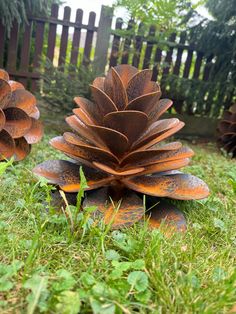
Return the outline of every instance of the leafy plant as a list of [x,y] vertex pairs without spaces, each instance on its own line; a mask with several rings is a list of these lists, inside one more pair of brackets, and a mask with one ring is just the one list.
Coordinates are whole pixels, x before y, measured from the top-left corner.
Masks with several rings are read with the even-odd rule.
[[92,65],[87,66],[81,65],[77,67],[68,63],[62,65],[57,67],[48,59],[44,60],[46,61],[42,61],[44,70],[41,72],[41,76],[42,82],[40,95],[47,103],[51,104],[50,108],[48,108],[48,104],[46,109],[58,113],[68,113],[73,107],[73,99],[76,95],[80,95],[87,98],[90,98],[90,94],[89,85],[93,80],[95,78],[96,74],[93,69]]

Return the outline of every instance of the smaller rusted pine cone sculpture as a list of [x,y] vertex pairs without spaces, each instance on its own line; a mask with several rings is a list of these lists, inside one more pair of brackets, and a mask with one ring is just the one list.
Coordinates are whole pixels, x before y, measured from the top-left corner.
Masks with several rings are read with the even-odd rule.
[[31,145],[38,142],[42,138],[43,132],[42,122],[38,121],[40,115],[36,103],[36,98],[28,91],[24,87],[21,83],[10,80],[7,72],[1,69],[0,70],[0,160],[11,158],[13,156],[18,161],[23,159],[30,153]]
[[236,103],[230,107],[229,110],[225,111],[221,120],[218,125],[218,130],[219,136],[217,142],[219,147],[222,147],[229,155],[230,153],[234,159],[236,156]]
[[[75,133],[68,132],[51,140],[51,145],[73,159],[73,161],[61,160],[55,160],[47,161],[37,166],[33,171],[37,174],[43,176],[66,192],[78,192],[80,188],[79,166],[83,164],[83,170],[88,182],[88,190],[95,190],[88,192],[83,205],[88,206],[97,205],[98,211],[104,218],[106,224],[113,220],[113,228],[119,228],[124,225],[131,225],[142,218],[144,214],[143,201],[136,192],[153,196],[184,200],[202,199],[208,196],[209,191],[207,186],[203,181],[192,175],[182,173],[177,170],[189,164],[193,151],[179,142],[160,144],[183,127],[184,123],[175,118],[167,119],[160,119],[161,115],[172,105],[172,101],[168,99],[160,99],[161,93],[159,85],[151,80],[152,74],[151,70],[138,71],[135,67],[127,65],[120,65],[110,69],[106,77],[97,77],[91,86],[93,102],[81,97],[76,97],[75,101],[79,108],[73,110],[74,114],[65,120]],[[175,212],[171,217],[176,223],[181,225],[182,216]],[[160,224],[155,219],[155,214],[149,221],[154,227]],[[118,211],[114,210],[114,204],[118,207]]]

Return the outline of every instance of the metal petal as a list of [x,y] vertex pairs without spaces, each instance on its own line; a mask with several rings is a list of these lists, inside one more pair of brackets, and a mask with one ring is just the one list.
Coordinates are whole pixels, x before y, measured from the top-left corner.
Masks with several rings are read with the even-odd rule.
[[155,107],[153,107],[153,111],[150,112],[149,118],[150,124],[151,124],[159,119],[160,116],[164,113],[172,106],[173,102],[171,100],[167,99],[161,99]]
[[66,142],[61,136],[53,138],[50,142],[50,144],[55,148],[65,153],[65,154],[69,154],[72,156],[78,157],[87,160],[91,162],[94,161],[100,162],[104,162],[109,165],[114,166],[114,164],[118,163],[118,159],[111,153],[103,149],[87,145],[83,145],[81,144],[77,145],[73,145]]
[[16,107],[21,109],[27,113],[29,115],[30,115],[35,111],[35,107],[37,102],[35,96],[28,91],[24,89],[17,89],[12,92],[12,94],[11,99],[9,105],[8,103],[8,107]]
[[0,132],[2,130],[5,124],[6,120],[5,115],[2,109],[0,109]]
[[126,91],[123,83],[120,76],[119,75],[113,67],[111,70],[112,75],[112,79],[113,85],[112,83],[113,91],[112,99],[118,109],[119,110],[123,110],[126,106],[128,104],[128,100]]
[[30,130],[24,135],[24,137],[27,141],[29,144],[33,144],[38,142],[42,139],[43,133],[43,126],[42,122],[39,121],[33,118],[31,118],[31,122],[32,122]]
[[148,174],[153,174],[176,169],[179,169],[186,166],[190,163],[190,159],[188,158],[185,158],[181,159],[170,161],[161,162],[156,164],[153,164],[149,166],[145,166],[145,167],[144,171],[140,173],[141,175]]
[[115,130],[108,128],[100,126],[90,126],[90,129],[98,136],[114,155],[118,156],[122,156],[128,149],[130,145],[129,144],[128,138],[123,134]]
[[171,119],[166,119],[157,121],[150,125],[142,135],[133,145],[133,149],[136,149],[143,146],[143,145],[148,144],[153,140],[159,136],[163,134],[163,132],[164,132],[175,127],[180,123],[179,119],[173,118],[169,118]]
[[183,145],[179,142],[174,142],[161,146],[160,148],[145,150],[141,150],[133,152],[132,152],[123,159],[120,164],[120,167],[130,166],[137,167],[141,166],[154,164],[159,162],[163,162],[191,157],[194,153],[193,152],[190,148],[186,147],[180,147]]
[[109,189],[105,188],[99,190],[88,193],[84,201],[83,205],[84,209],[86,207],[97,206],[97,212],[95,212],[95,219],[103,218],[106,225],[111,223],[112,229],[118,229],[124,227],[131,226],[142,218],[144,214],[144,211],[142,199],[138,197],[135,193],[127,190],[124,194],[120,202],[112,202],[110,199]]
[[147,216],[149,216],[150,217],[149,222],[149,226],[154,229],[155,228],[159,228],[162,224],[164,228],[164,232],[167,236],[171,236],[174,232],[185,232],[186,230],[186,220],[182,212],[172,204],[167,203],[166,201],[160,200],[157,205],[153,206],[151,210],[147,212]]
[[177,132],[184,127],[185,123],[181,121],[179,121],[179,123],[175,126],[168,130],[163,132],[155,138],[154,139],[149,141],[145,140],[141,145],[141,143],[137,145],[134,147],[132,148],[139,149],[146,149],[150,148],[155,145],[169,137]]
[[[42,163],[35,167],[33,170],[34,173],[40,176],[42,176],[49,180],[51,183],[59,185],[61,189],[67,192],[78,192],[80,188],[80,174],[79,170],[80,166],[79,164],[68,161],[62,160],[50,160]],[[88,167],[83,165],[82,167],[87,181],[88,187],[86,190],[94,189],[105,185],[112,180],[112,176],[108,176],[108,175],[104,173]]]
[[127,92],[128,100],[129,102],[138,97],[142,95],[158,91],[160,91],[159,87],[156,83],[151,81],[152,75],[152,70],[146,69],[135,74],[130,80],[127,87]]
[[93,121],[98,121],[96,122],[100,124],[100,123],[102,120],[102,118],[100,114],[99,113],[98,106],[94,103],[90,101],[89,100],[82,97],[75,97],[74,100],[77,105],[90,116]]
[[96,77],[93,82],[92,85],[102,90],[103,92],[104,90],[104,85],[105,77]]
[[9,108],[4,109],[4,113],[6,118],[6,122],[4,128],[14,139],[19,138],[25,135],[30,129],[32,125],[32,122],[30,117],[22,110],[18,108],[11,107]]
[[2,79],[0,79],[0,108],[4,109],[8,104],[11,98],[11,88],[9,84],[6,80]]
[[2,79],[6,81],[9,81],[9,76],[7,72],[5,70],[1,69],[0,70],[0,79]]
[[77,117],[78,118],[86,125],[88,125],[95,124],[96,122],[92,120],[90,116],[85,112],[87,111],[84,111],[80,108],[75,108],[77,109],[73,109],[73,112]]
[[[130,65],[124,64],[120,65],[118,65],[114,67],[115,70],[119,75],[120,76],[122,81],[125,88],[127,87],[128,83],[133,76],[137,73],[138,73],[138,69]],[[109,71],[108,74],[109,76]]]
[[145,129],[147,125],[148,121],[147,115],[144,113],[137,111],[117,111],[119,112],[115,112],[107,114],[104,118],[104,125],[109,128],[113,129],[125,135],[128,139],[131,144]]
[[14,141],[8,132],[4,130],[0,131],[0,160],[7,159],[5,158],[10,158],[14,153],[15,146],[15,142]]
[[154,176],[156,175],[148,176],[141,176],[127,179],[123,179],[122,182],[129,188],[142,193],[155,196],[166,197],[176,199],[185,200],[189,200],[206,198],[209,194],[209,190],[205,182],[198,178],[192,175],[188,174],[174,174],[176,175],[160,176]]
[[20,138],[15,139],[15,151],[14,149],[15,160],[18,161],[22,160],[30,153],[31,149],[31,145],[28,144],[25,138],[22,137]]
[[12,81],[14,80],[9,80],[8,82],[11,88],[11,90],[12,92],[18,89],[25,89],[23,85],[24,84],[19,83],[21,82]]
[[139,96],[139,97],[134,99],[127,105],[126,110],[135,110],[143,112],[147,114],[148,115],[153,108],[157,103],[161,95],[161,93],[162,92],[159,91],[155,92]]
[[104,116],[108,113],[115,111],[117,111],[117,108],[113,101],[101,90],[91,85],[91,90],[94,101],[97,105],[102,116]]
[[93,162],[94,165],[99,169],[110,174],[111,174],[115,176],[126,176],[137,175],[137,174],[142,172],[146,169],[142,168],[136,168],[128,170],[121,171],[115,170],[115,169],[108,166],[104,164],[96,162]]
[[96,146],[103,147],[104,145],[94,133],[92,130],[93,129],[88,128],[83,122],[74,115],[70,116],[65,119],[68,125],[74,130],[79,133],[79,135],[85,139],[85,140],[90,142],[94,144]]

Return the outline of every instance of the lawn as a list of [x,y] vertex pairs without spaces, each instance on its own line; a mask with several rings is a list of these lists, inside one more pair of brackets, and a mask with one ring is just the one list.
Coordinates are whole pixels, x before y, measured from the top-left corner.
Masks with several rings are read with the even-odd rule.
[[0,313],[63,313],[67,314],[86,313],[191,313],[228,313],[236,303],[236,203],[233,187],[229,182],[232,178],[236,179],[236,163],[216,150],[214,144],[198,145],[191,145],[196,154],[186,172],[193,173],[206,181],[211,189],[211,196],[205,201],[174,201],[185,214],[188,222],[187,234],[176,234],[167,239],[160,230],[149,231],[145,221],[127,229],[113,231],[101,224],[94,226],[90,217],[89,209],[79,215],[74,233],[71,232],[71,226],[65,215],[53,213],[48,214],[45,210],[45,202],[50,196],[50,189],[43,180],[39,181],[30,171],[37,163],[60,156],[58,152],[48,146],[47,141],[53,135],[45,137],[41,143],[33,147],[31,155],[23,162],[9,167],[1,177],[0,207]]

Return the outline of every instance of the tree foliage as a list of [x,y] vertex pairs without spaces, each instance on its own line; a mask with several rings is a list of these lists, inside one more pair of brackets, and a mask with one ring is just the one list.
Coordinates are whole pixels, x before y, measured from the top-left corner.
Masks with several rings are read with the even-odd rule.
[[60,0],[21,0],[7,1],[1,0],[0,3],[0,19],[1,23],[7,28],[8,35],[9,33],[11,28],[14,20],[16,19],[19,24],[22,23],[27,22],[27,13],[34,14],[40,14],[38,13],[47,14],[53,2],[54,3],[62,3],[62,1]]
[[140,21],[148,25],[152,24],[156,26],[160,31],[171,31],[184,25],[189,16],[196,7],[205,0],[200,0],[193,5],[190,0],[116,0],[114,7],[122,7],[126,8],[129,13],[131,18],[136,21]]

